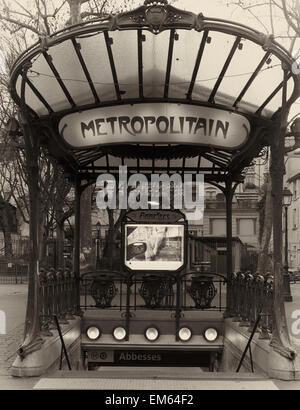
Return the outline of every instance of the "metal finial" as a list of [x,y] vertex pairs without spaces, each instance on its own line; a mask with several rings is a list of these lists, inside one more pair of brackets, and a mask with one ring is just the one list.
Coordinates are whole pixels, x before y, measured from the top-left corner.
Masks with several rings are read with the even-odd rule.
[[144,4],[145,6],[154,5],[168,5],[168,1],[166,0],[145,0]]

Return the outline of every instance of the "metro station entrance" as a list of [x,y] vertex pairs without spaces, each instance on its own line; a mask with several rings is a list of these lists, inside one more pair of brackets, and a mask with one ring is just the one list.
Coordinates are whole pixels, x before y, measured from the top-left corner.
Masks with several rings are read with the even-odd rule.
[[[146,0],[143,6],[129,12],[81,23],[43,39],[20,56],[12,68],[10,84],[12,97],[21,110],[20,119],[32,165],[30,177],[31,209],[30,231],[32,244],[29,292],[25,337],[15,364],[15,374],[24,375],[31,361],[41,360],[40,354],[45,348],[54,358],[58,348],[53,341],[53,315],[58,316],[62,324],[74,326],[65,333],[70,352],[79,345],[83,366],[90,369],[100,364],[132,364],[161,362],[166,365],[177,363],[188,365],[197,357],[197,365],[213,371],[222,364],[226,319],[243,320],[253,327],[259,314],[265,314],[259,328],[266,338],[272,340],[283,355],[293,361],[293,352],[289,345],[282,314],[283,305],[282,294],[281,252],[277,252],[272,280],[265,280],[263,272],[259,272],[260,279],[234,275],[232,264],[232,198],[237,185],[243,182],[245,170],[266,146],[271,148],[274,207],[273,216],[279,223],[274,228],[274,247],[281,250],[281,214],[283,145],[288,110],[299,96],[299,76],[292,72],[293,59],[276,41],[246,26],[177,9],[165,1],[157,2]],[[118,184],[117,194],[109,199],[120,203],[123,181],[145,182],[162,175],[176,181],[176,176],[189,176],[186,186],[197,188],[204,182],[218,187],[226,197],[226,276],[218,275],[196,258],[198,241],[187,234],[188,213],[171,203],[168,210],[163,205],[164,192],[159,194],[155,203],[149,197],[145,204],[141,203],[142,189],[134,199],[141,206],[126,209],[122,227],[122,254],[120,271],[97,268],[83,275],[80,269],[80,199],[86,187],[96,183],[108,191],[112,180]],[[38,181],[35,176],[38,165],[38,151],[41,144],[47,147],[49,155],[61,164],[75,188],[75,220],[74,265],[72,271],[40,271],[38,251]],[[232,82],[233,71],[249,72],[249,60],[253,66],[251,73]],[[252,296],[258,292],[267,303],[258,304]],[[193,249],[193,256],[188,269],[189,249]],[[40,368],[50,368],[49,362]]]

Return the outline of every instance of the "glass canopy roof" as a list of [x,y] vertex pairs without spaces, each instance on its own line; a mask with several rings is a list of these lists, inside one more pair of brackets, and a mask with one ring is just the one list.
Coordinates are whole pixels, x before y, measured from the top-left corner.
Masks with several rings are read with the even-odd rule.
[[[145,5],[131,12],[74,26],[42,40],[23,54],[16,62],[11,72],[11,90],[13,98],[30,115],[33,126],[51,122],[53,130],[50,136],[71,161],[75,172],[92,172],[113,169],[121,164],[132,166],[132,170],[153,170],[159,168],[168,172],[186,167],[193,172],[202,172],[223,178],[229,171],[239,173],[266,144],[262,138],[272,124],[272,118],[282,105],[284,77],[287,79],[287,100],[290,105],[299,95],[299,77],[291,71],[293,62],[288,53],[271,38],[238,24],[209,18],[179,10],[166,4],[146,1]],[[183,141],[179,144],[142,144],[98,145],[84,149],[68,147],[59,135],[58,124],[61,118],[69,114],[99,107],[115,107],[116,115],[122,105],[147,103],[162,102],[219,108],[244,115],[252,125],[251,135],[245,147],[237,150],[216,148],[209,146],[191,146]]]

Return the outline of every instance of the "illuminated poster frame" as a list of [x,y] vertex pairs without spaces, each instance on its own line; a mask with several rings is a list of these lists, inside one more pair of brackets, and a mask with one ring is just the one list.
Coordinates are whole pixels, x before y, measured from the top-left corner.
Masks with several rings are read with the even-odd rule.
[[[128,211],[122,223],[122,264],[125,270],[133,272],[150,272],[148,273],[166,272],[173,273],[180,272],[186,267],[187,257],[187,232],[188,234],[187,222],[183,213],[176,210],[147,210]],[[136,260],[133,261],[128,257],[130,241],[128,239],[133,232],[132,243],[140,243],[141,247],[144,246]],[[150,253],[148,261],[146,256],[147,246],[147,239],[150,241],[153,246],[157,245],[157,252],[155,255]],[[147,231],[148,227],[150,235],[148,238],[143,238],[135,235],[134,230],[140,235],[143,229]],[[160,234],[164,228],[166,233],[159,238],[154,236],[150,231],[151,230],[160,231]],[[175,260],[174,256],[177,252],[173,249],[180,243],[180,252],[179,259]],[[164,260],[160,253],[161,249],[165,255],[171,253],[171,260]],[[180,233],[180,241],[174,234],[177,228]],[[170,242],[167,245],[164,241]],[[161,241],[157,244],[156,240]]]

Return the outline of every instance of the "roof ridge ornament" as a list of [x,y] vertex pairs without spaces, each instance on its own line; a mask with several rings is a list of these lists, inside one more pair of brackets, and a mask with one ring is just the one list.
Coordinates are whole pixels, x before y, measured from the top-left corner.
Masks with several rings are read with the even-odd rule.
[[168,1],[166,0],[157,0],[159,1],[151,0],[145,0],[144,4],[145,6],[162,5],[160,6],[168,5]]
[[129,28],[133,26],[139,26],[147,28],[148,27],[153,34],[158,34],[164,30],[172,28],[185,28],[189,29],[202,27],[202,22],[197,20],[198,16],[193,13],[178,9],[170,5],[167,0],[145,0],[144,5],[141,6],[131,11],[122,13],[115,16],[115,24],[113,25],[113,29],[124,28]]
[[145,12],[145,15],[147,23],[149,24],[152,31],[155,34],[160,32],[162,27],[166,20],[167,16],[167,12],[165,8],[165,5],[158,5],[157,2],[151,2],[150,6],[149,6]]

